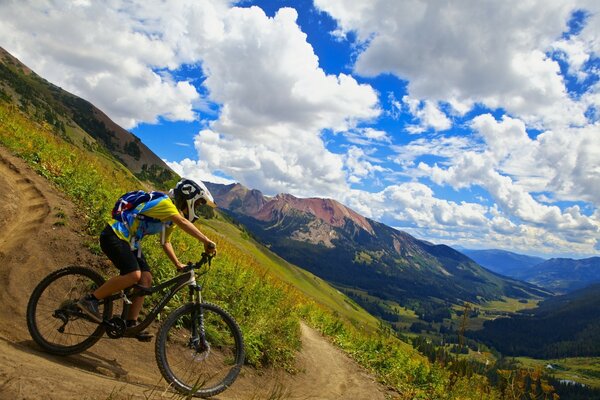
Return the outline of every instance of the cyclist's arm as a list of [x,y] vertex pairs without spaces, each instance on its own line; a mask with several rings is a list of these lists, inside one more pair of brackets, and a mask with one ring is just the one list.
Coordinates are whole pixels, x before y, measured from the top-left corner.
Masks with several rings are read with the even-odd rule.
[[179,269],[185,267],[185,264],[182,264],[178,259],[176,255],[170,242],[165,242],[162,246],[164,251],[173,264]]
[[188,220],[184,217],[178,214],[170,217],[167,219],[173,222],[183,230],[190,235],[198,240],[205,245],[205,251],[209,253],[214,253],[216,248],[216,244],[212,241],[205,235],[194,225]]

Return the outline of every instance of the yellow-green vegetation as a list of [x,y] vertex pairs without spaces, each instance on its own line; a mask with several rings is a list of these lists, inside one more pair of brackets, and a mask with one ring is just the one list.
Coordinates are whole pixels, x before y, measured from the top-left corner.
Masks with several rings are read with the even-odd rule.
[[236,251],[252,255],[258,267],[263,272],[273,276],[297,290],[307,297],[322,305],[338,312],[340,316],[359,327],[374,330],[380,325],[377,319],[365,311],[353,301],[321,279],[303,269],[289,263],[273,253],[265,247],[254,240],[242,230],[234,225],[225,221],[220,217],[204,221],[206,226],[223,236],[227,238],[228,242],[235,247]]
[[374,260],[378,260],[382,258],[384,255],[384,251],[382,250],[380,251],[362,251],[356,252],[354,259],[354,262],[359,263],[366,265],[370,265],[372,264]]
[[3,145],[28,162],[34,170],[54,183],[80,205],[82,216],[87,222],[91,233],[98,232],[104,225],[115,200],[122,192],[123,188],[139,186],[140,182],[125,168],[117,162],[95,153],[84,151],[55,135],[48,124],[39,125],[30,121],[13,105],[0,102],[0,140]]
[[[86,149],[81,149],[57,137],[48,126],[32,122],[12,106],[0,102],[0,143],[24,159],[38,172],[71,197],[81,212],[81,216],[87,223],[89,233],[95,237],[104,226],[116,199],[122,193],[143,186],[132,174],[120,167],[116,161],[101,157]],[[299,332],[298,317],[293,312],[294,298],[283,285],[252,268],[252,258],[228,246],[223,240],[218,240],[223,252],[209,276],[211,284],[207,286],[207,296],[226,303],[226,308],[231,311],[242,327],[246,341],[248,362],[254,365],[270,365],[289,366],[299,345]],[[174,274],[174,269],[162,252],[157,242],[149,240],[143,248],[158,281]],[[184,235],[177,235],[173,240],[182,258],[197,261],[202,249]]]
[[501,399],[500,393],[490,386],[486,378],[480,375],[466,374],[442,368],[439,364],[432,364],[409,345],[398,340],[389,329],[382,329],[376,333],[370,334],[343,323],[329,312],[307,306],[300,308],[301,314],[305,320],[331,338],[332,341],[362,365],[376,374],[383,383],[397,390],[401,399],[486,399],[490,400]]
[[488,312],[503,312],[514,313],[523,310],[536,308],[540,300],[538,299],[530,299],[518,300],[514,298],[503,298],[502,300],[490,301],[477,306],[483,311]]
[[[301,317],[328,336],[335,343],[361,364],[373,372],[384,383],[397,390],[401,399],[500,399],[499,393],[492,388],[485,377],[473,374],[467,375],[432,364],[411,347],[394,336],[389,329],[377,329],[375,320],[336,290],[317,278],[286,263],[249,239],[247,234],[218,218],[205,222],[202,228],[217,242],[219,253],[210,272],[206,275],[205,300],[222,304],[241,325],[247,348],[248,363],[258,367],[266,365],[291,368],[294,356],[300,345],[299,321]],[[99,157],[93,149],[77,147],[56,136],[50,127],[34,122],[15,107],[0,101],[0,143],[24,159],[39,173],[48,179],[71,198],[81,211],[81,217],[87,221],[89,233],[93,236],[101,230],[116,198],[125,191],[139,188],[142,184],[116,161],[104,155]],[[144,248],[157,282],[173,275],[175,271],[160,249],[157,241],[148,240]],[[196,260],[203,249],[183,233],[177,233],[172,240],[182,260]]]
[[354,262],[369,265],[371,264],[373,260],[371,256],[368,252],[362,251],[356,253],[355,257]]
[[407,308],[392,300],[383,300],[375,296],[370,295],[367,291],[355,288],[348,287],[339,285],[340,289],[341,290],[352,299],[359,299],[359,301],[367,310],[376,315],[386,315],[386,322],[387,322],[399,330],[403,330],[406,331],[413,323],[421,321],[413,310]]
[[[466,321],[466,330],[477,330],[482,329],[485,321],[492,320],[496,318],[510,315],[524,310],[536,308],[541,299],[528,299],[520,300],[506,297],[500,300],[489,301],[475,305],[471,305],[469,316]],[[454,305],[452,308],[454,312],[452,320],[457,320],[461,322],[463,318],[464,306],[458,305]]]
[[576,382],[595,388],[600,388],[600,357],[586,357],[566,358],[545,360],[541,360],[524,357],[517,357],[516,360],[523,368],[543,370],[546,374],[551,375],[560,380],[566,380]]

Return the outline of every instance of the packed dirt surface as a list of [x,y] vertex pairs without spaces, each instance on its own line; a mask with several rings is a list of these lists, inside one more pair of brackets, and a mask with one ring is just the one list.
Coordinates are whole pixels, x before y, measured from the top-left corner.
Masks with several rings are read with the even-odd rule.
[[[91,399],[140,399],[183,398],[167,390],[156,365],[153,343],[142,343],[132,339],[111,340],[105,337],[87,351],[75,356],[59,357],[42,352],[29,335],[25,316],[28,299],[33,289],[42,278],[53,271],[67,265],[87,265],[110,274],[113,270],[104,257],[93,255],[84,244],[89,238],[83,233],[83,226],[70,202],[44,178],[36,174],[22,161],[0,146],[0,221],[2,228],[0,241],[0,399]],[[360,367],[310,327],[302,325],[302,351],[298,354],[296,368],[299,372],[293,375],[277,370],[258,371],[249,367],[244,367],[240,376],[231,388],[214,398],[221,399],[382,399],[393,397]]]

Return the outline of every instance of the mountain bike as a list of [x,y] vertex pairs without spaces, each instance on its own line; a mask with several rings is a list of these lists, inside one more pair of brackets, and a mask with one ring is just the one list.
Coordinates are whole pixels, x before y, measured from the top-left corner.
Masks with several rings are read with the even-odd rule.
[[[190,263],[175,277],[150,288],[135,285],[119,293],[114,294],[100,301],[99,309],[103,319],[102,323],[95,322],[77,307],[78,300],[104,283],[104,277],[88,267],[72,266],[60,269],[50,274],[39,283],[32,293],[27,308],[27,322],[29,331],[35,342],[47,352],[57,355],[72,355],[88,349],[106,334],[110,338],[134,337],[149,327],[171,299],[185,287],[189,288],[189,301],[168,314],[158,331],[155,346],[156,360],[162,375],[169,384],[179,392],[196,397],[211,397],[227,389],[237,378],[245,359],[243,338],[239,326],[231,315],[217,305],[202,302],[202,286],[195,281],[208,272],[212,257],[204,253],[200,261],[194,264]],[[159,292],[166,293],[140,323],[129,329],[126,324],[126,318],[132,299]],[[122,311],[120,315],[113,315],[113,302],[122,300]]]

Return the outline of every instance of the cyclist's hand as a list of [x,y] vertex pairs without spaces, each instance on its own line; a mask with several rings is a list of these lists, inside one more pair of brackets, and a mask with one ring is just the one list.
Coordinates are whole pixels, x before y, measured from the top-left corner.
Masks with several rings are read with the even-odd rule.
[[216,245],[214,242],[210,241],[204,243],[205,254],[206,253],[214,256],[216,253]]

